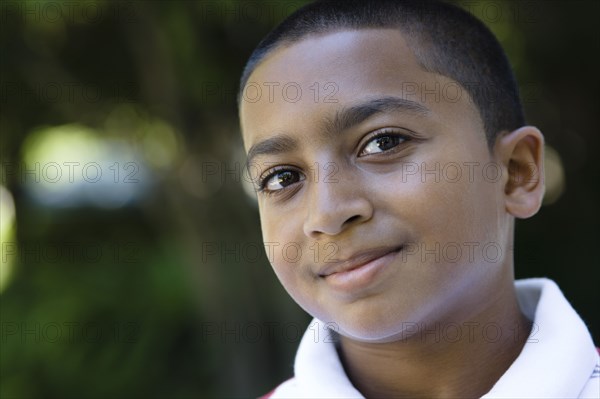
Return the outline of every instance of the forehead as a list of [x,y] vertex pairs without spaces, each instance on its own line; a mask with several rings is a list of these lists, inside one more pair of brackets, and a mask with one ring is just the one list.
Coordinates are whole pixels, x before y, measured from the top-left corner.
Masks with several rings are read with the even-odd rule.
[[393,29],[367,29],[363,30],[349,30],[310,36],[290,45],[283,46],[273,51],[261,62],[250,76],[242,97],[240,108],[240,117],[246,150],[256,142],[276,132],[287,132],[292,127],[318,120],[326,120],[341,109],[366,98],[393,96],[423,104],[432,111],[429,116],[449,122],[460,119],[463,124],[467,118],[476,129],[483,128],[478,112],[466,91],[449,78],[423,70],[400,31]]

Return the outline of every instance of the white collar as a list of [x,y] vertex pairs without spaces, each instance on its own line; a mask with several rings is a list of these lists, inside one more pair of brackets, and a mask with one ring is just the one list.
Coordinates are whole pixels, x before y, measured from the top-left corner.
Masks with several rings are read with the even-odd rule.
[[598,355],[587,327],[563,295],[558,286],[550,279],[539,278],[515,281],[519,304],[526,317],[533,321],[534,326],[528,340],[518,357],[484,398],[504,397],[537,398],[553,397],[562,398],[573,398],[578,397],[589,379],[597,363]]
[[[515,283],[519,302],[524,315],[534,322],[534,328],[520,355],[484,398],[516,397],[523,398],[563,397],[579,397],[598,362],[598,355],[586,326],[565,298],[556,284],[549,279],[538,278],[516,281]],[[324,322],[314,318],[302,339],[295,360],[295,377],[280,385],[274,392],[272,397],[364,398],[364,396],[352,385],[344,371],[331,336],[327,332]]]

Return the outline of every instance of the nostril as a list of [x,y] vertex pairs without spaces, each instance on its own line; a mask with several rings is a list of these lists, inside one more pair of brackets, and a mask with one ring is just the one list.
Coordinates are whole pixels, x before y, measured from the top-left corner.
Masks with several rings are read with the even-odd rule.
[[360,215],[355,215],[349,218],[345,221],[345,224],[349,224],[353,222],[358,219],[360,219]]

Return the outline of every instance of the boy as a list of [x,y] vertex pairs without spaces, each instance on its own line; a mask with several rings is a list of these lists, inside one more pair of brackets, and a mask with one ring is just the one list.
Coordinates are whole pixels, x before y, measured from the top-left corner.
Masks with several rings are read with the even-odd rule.
[[258,45],[244,70],[240,91],[240,118],[249,167],[256,180],[264,243],[282,244],[268,254],[276,275],[295,301],[315,318],[302,338],[295,362],[295,376],[272,391],[269,397],[599,397],[598,355],[585,325],[552,281],[545,279],[514,281],[512,251],[514,219],[531,217],[539,210],[543,194],[543,136],[536,128],[525,124],[515,80],[500,44],[483,24],[460,8],[436,1],[319,1],[301,9],[286,19]]

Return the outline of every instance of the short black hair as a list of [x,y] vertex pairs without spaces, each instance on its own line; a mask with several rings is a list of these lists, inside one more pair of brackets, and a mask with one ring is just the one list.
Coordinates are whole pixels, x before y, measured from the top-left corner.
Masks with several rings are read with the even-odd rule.
[[238,98],[239,105],[250,75],[265,57],[278,47],[295,43],[310,35],[316,35],[345,30],[380,29],[390,28],[399,30],[424,70],[446,76],[461,85],[469,94],[480,113],[489,147],[492,148],[499,133],[503,131],[512,131],[526,124],[516,80],[506,55],[494,35],[482,22],[465,10],[451,4],[435,0],[319,0],[298,9],[284,20],[263,39],[252,53],[243,71]]

